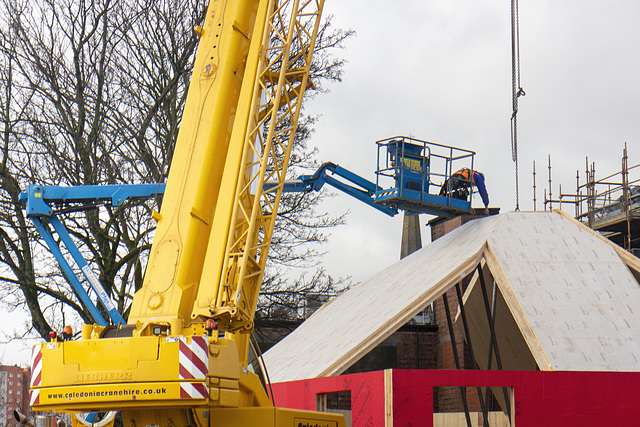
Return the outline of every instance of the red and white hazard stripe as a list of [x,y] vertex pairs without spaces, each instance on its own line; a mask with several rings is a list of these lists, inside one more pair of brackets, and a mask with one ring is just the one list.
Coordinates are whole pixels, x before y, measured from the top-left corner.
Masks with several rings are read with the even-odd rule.
[[38,389],[32,390],[34,389],[30,390],[30,406],[37,405],[39,404],[39,398],[40,390]]
[[41,386],[42,374],[42,356],[41,345],[37,344],[32,349],[31,362],[30,399],[30,406],[39,404],[39,397],[40,391],[36,389],[34,391],[33,387]]
[[197,383],[188,382],[180,384],[180,397],[183,399],[208,399],[209,395],[207,388],[204,383]]
[[31,376],[30,387],[36,387],[41,384],[42,362],[42,354],[41,347],[39,344],[32,347],[31,364]]
[[187,337],[180,338],[179,349],[179,379],[205,379],[208,372],[208,347],[207,340],[203,337],[191,337],[191,342],[187,343]]

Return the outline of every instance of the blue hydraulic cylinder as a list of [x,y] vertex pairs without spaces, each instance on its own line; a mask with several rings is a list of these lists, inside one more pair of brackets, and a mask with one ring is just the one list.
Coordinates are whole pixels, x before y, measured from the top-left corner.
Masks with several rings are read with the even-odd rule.
[[96,294],[103,307],[107,310],[112,321],[116,325],[120,325],[124,323],[122,317],[113,304],[109,295],[107,294],[95,273],[93,272],[73,241],[66,228],[55,214],[48,218],[52,225],[83,274]]
[[[370,181],[331,162],[326,162],[312,175],[302,175],[293,181],[286,181],[283,187],[283,192],[300,192],[319,191],[326,183],[390,216],[396,215],[399,211],[394,208],[374,203],[373,194],[383,189]],[[277,187],[275,183],[266,183],[264,187],[265,192]]]
[[108,324],[95,305],[94,305],[89,296],[82,286],[80,281],[73,271],[73,270],[64,257],[60,248],[49,231],[42,222],[39,217],[32,217],[31,219],[36,229],[43,238],[46,244],[58,262],[64,273],[71,283],[84,306],[88,309],[94,320],[99,326],[107,326]]

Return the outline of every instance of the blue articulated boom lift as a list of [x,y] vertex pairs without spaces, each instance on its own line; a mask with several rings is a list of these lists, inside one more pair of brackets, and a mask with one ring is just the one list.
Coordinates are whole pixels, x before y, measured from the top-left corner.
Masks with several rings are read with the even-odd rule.
[[[326,162],[311,175],[302,175],[295,180],[285,182],[283,192],[300,192],[319,191],[326,183],[390,216],[395,216],[401,209],[410,214],[425,213],[440,216],[450,216],[470,211],[472,206],[469,200],[456,198],[450,188],[440,192],[446,195],[430,194],[430,188],[442,189],[455,169],[469,163],[472,169],[475,152],[407,137],[395,137],[375,142],[378,148],[378,167],[376,171],[376,183],[372,182],[334,163]],[[58,213],[82,210],[104,204],[117,207],[128,201],[143,201],[153,197],[161,197],[165,190],[165,183],[151,184],[66,186],[51,186],[29,185],[26,192],[20,193],[20,200],[26,203],[26,212],[73,286],[82,302],[86,306],[98,326],[109,325],[82,286],[82,278],[73,271],[47,224],[51,226],[73,259],[108,314],[113,325],[123,325],[123,320],[59,217]],[[439,161],[444,167],[440,173],[432,172],[432,161]],[[386,178],[391,178],[394,186],[384,189],[380,184]],[[442,185],[433,184],[430,179],[434,176],[444,179]],[[266,183],[263,190],[269,191],[276,187],[276,183]]]
[[[312,175],[301,175],[296,179],[285,183],[283,192],[301,192],[318,191],[327,184],[357,199],[390,216],[394,216],[401,210],[413,215],[423,213],[442,217],[447,217],[471,212],[471,202],[466,193],[462,199],[452,190],[450,177],[456,171],[464,167],[473,170],[474,152],[468,150],[402,136],[376,141],[378,149],[378,166],[376,172],[376,182],[370,181],[334,163],[329,162],[322,164]],[[276,184],[266,183],[265,189],[269,189]],[[466,185],[472,192],[472,183],[467,181]],[[392,183],[391,187],[384,188],[384,183]],[[443,181],[435,184],[434,180]]]
[[[364,178],[334,163],[326,162],[311,175],[301,175],[295,180],[285,182],[283,192],[299,192],[320,191],[326,183],[390,216],[395,216],[401,209],[410,214],[425,213],[440,216],[450,216],[471,211],[471,202],[466,199],[460,199],[452,196],[453,192],[445,188],[444,195],[432,194],[430,188],[442,189],[457,168],[469,165],[472,169],[475,152],[407,137],[394,137],[376,142],[378,149],[378,165],[375,183]],[[59,243],[54,238],[48,224],[52,226],[60,241],[64,245],[110,317],[111,322],[115,325],[124,324],[121,317],[59,217],[58,213],[89,209],[105,203],[117,208],[127,201],[143,201],[153,197],[163,197],[165,189],[165,183],[150,184],[66,186],[53,186],[29,185],[27,191],[20,193],[20,200],[26,203],[26,212],[85,305],[98,325],[106,327],[108,323],[103,317],[82,286],[82,278],[76,275],[64,256]],[[433,172],[432,163],[438,162],[445,167],[438,172]],[[380,184],[388,177],[394,184],[389,188],[385,188]],[[264,191],[271,191],[277,184],[269,182],[264,185]],[[431,183],[432,176],[444,179],[442,185]]]

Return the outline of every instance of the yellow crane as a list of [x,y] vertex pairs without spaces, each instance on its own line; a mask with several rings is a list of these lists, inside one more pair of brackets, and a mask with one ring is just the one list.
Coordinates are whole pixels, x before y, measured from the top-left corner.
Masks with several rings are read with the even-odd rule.
[[[33,410],[64,412],[121,411],[125,426],[345,426],[342,416],[275,408],[258,376],[248,368],[249,337],[279,203],[323,7],[324,0],[211,0],[203,27],[195,28],[201,38],[161,212],[153,214],[158,223],[143,287],[135,294],[127,326],[83,325],[81,339],[64,341],[57,338],[34,347],[30,401]],[[74,424],[82,424],[82,419],[74,417]],[[113,422],[107,417],[101,424]],[[265,187],[266,181],[277,184]]]

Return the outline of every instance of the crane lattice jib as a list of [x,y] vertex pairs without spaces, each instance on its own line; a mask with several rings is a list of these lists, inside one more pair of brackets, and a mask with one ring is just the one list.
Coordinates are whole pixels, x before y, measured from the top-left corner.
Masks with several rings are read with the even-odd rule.
[[[305,1],[291,0],[272,3],[259,56],[258,74],[254,84],[250,117],[244,128],[241,158],[238,168],[226,167],[222,188],[226,179],[235,180],[230,216],[227,209],[218,204],[215,215],[221,217],[217,228],[214,220],[212,239],[220,239],[222,231],[227,230],[225,254],[220,265],[215,251],[209,251],[202,274],[202,278],[209,278],[209,285],[203,280],[199,288],[192,318],[212,316],[219,320],[221,328],[233,331],[250,331],[253,327],[253,320],[276,217],[292,149],[304,94],[306,88],[324,0]],[[263,186],[268,180],[279,184],[264,191]],[[225,217],[230,222],[223,226]]]

